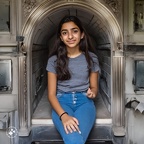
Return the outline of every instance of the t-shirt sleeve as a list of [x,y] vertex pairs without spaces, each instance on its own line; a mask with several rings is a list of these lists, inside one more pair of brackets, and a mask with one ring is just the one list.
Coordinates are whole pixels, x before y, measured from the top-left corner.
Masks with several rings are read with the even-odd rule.
[[55,73],[56,75],[56,64],[55,60],[56,62],[56,58],[57,57],[53,56],[49,58],[47,63],[46,70],[49,72]]
[[98,58],[96,54],[92,53],[90,53],[90,55],[92,59],[93,60],[92,65],[91,71],[94,72],[99,72],[100,74],[100,68]]

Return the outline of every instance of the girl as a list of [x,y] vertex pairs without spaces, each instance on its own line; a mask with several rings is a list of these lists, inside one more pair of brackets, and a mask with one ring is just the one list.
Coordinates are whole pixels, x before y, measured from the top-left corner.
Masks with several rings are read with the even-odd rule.
[[54,124],[62,137],[65,144],[83,144],[85,143],[90,132],[95,122],[96,116],[96,109],[93,100],[96,96],[98,91],[98,77],[99,65],[97,56],[93,53],[88,50],[91,48],[89,40],[87,35],[78,18],[74,16],[65,16],[61,21],[58,28],[57,39],[54,49],[50,56],[48,60],[47,68],[48,74],[48,98],[52,107],[52,119]]

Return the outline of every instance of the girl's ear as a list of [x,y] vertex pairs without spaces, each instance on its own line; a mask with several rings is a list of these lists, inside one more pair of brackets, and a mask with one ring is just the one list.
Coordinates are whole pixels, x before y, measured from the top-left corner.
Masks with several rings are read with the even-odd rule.
[[62,37],[60,36],[61,41],[63,41]]
[[84,32],[81,34],[81,38],[82,40],[85,34],[84,33]]

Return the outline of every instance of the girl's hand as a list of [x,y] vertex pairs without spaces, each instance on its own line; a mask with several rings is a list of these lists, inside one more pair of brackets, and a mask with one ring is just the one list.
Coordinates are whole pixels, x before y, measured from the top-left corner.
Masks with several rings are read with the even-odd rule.
[[87,97],[90,98],[94,99],[96,96],[91,90],[90,87],[87,91]]
[[62,116],[61,119],[66,133],[68,134],[70,132],[71,133],[77,131],[81,134],[81,133],[78,126],[79,124],[78,120],[74,117],[70,116],[66,114]]

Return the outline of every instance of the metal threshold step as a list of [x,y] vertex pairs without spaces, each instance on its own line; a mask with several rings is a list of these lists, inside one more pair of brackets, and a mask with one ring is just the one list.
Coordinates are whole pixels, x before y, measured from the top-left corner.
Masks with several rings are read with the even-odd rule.
[[[32,124],[35,125],[42,125],[53,124],[52,119],[48,119],[40,118],[42,119],[38,118],[40,119],[36,118],[33,118],[32,120]],[[112,124],[112,119],[110,118],[106,119],[102,119],[98,118],[97,120],[96,118],[95,124]]]

